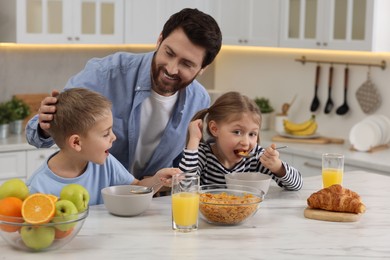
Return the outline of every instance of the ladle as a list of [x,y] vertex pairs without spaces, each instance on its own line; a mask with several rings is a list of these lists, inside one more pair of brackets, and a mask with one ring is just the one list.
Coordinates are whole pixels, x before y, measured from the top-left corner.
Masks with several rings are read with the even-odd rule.
[[348,83],[349,71],[348,67],[345,68],[344,81],[344,102],[336,111],[337,114],[339,115],[343,115],[347,113],[349,111],[349,107],[347,103],[347,95]]
[[328,99],[326,103],[324,113],[326,114],[330,113],[334,105],[334,104],[331,97],[332,84],[333,76],[333,65],[331,65],[329,71],[329,80],[328,95]]
[[314,97],[311,104],[311,109],[310,107],[311,112],[313,112],[317,110],[320,104],[319,98],[318,98],[317,94],[319,82],[320,70],[320,65],[318,64],[316,68],[315,86],[315,92]]

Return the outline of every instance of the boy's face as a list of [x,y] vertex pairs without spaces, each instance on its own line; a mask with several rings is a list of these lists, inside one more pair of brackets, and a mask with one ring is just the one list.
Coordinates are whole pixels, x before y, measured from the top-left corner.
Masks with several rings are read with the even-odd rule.
[[173,94],[177,91],[186,87],[199,75],[203,74],[202,64],[205,54],[205,48],[193,44],[188,38],[181,28],[175,30],[166,38],[162,41],[160,36],[157,46],[157,50],[153,59],[152,66],[152,70],[153,90],[154,90],[161,95],[165,96],[169,96]]
[[217,123],[214,121],[210,122],[210,129],[212,133],[216,140],[216,144],[213,150],[216,154],[217,158],[225,165],[230,165],[238,163],[242,158],[237,153],[243,151],[248,152],[254,148],[257,143],[259,132],[259,125],[254,119],[252,115],[247,113],[243,113],[240,117],[240,119],[229,122],[223,122]]
[[86,160],[99,164],[103,164],[108,156],[109,154],[109,150],[112,146],[112,144],[116,139],[116,137],[112,130],[113,120],[111,111],[109,111],[106,116],[102,117],[97,120],[95,125],[89,130],[86,136],[81,137],[81,152]]

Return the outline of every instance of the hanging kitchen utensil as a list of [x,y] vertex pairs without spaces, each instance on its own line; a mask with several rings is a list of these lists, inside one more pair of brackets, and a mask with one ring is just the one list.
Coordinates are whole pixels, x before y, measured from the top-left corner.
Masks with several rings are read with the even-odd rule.
[[370,73],[370,67],[367,74],[367,79],[358,89],[356,93],[356,97],[360,106],[364,113],[369,114],[371,114],[375,112],[379,107],[381,103],[381,97],[379,91],[371,80]]
[[344,102],[336,111],[336,112],[338,115],[342,115],[346,114],[349,110],[349,107],[347,103],[347,96],[348,84],[349,72],[348,65],[345,69],[344,78]]
[[331,97],[332,84],[333,76],[333,65],[331,65],[329,71],[329,78],[328,95],[328,99],[325,106],[324,113],[326,114],[330,113],[334,105],[334,104]]
[[317,95],[319,82],[320,72],[320,65],[318,64],[316,68],[315,85],[314,97],[312,101],[310,109],[312,113],[313,112],[317,110],[320,104],[320,103],[319,99]]

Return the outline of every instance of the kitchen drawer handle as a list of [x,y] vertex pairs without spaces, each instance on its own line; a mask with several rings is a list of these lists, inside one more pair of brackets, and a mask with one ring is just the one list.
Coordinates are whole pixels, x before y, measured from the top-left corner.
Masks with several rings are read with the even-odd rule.
[[313,164],[309,162],[304,162],[304,166],[310,167],[313,168],[320,169],[323,167],[320,165]]

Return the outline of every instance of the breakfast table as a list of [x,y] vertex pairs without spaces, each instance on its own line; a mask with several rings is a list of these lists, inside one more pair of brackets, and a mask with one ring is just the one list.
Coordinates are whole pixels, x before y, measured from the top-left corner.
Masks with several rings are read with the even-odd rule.
[[55,251],[36,253],[19,251],[8,246],[4,240],[0,239],[0,259],[54,259],[59,256],[62,260],[69,259],[325,259],[367,259],[390,259],[390,180],[389,176],[360,171],[344,173],[344,186],[358,193],[366,206],[366,212],[355,222],[335,222],[316,220],[305,218],[303,214],[307,204],[306,199],[313,193],[322,188],[321,175],[304,178],[304,187],[299,191],[284,191],[273,182],[256,215],[245,223],[235,226],[218,226],[209,224],[201,219],[199,221],[199,229],[189,233],[181,233],[171,229],[171,196],[153,198],[150,208],[141,215],[133,217],[119,217],[109,214],[104,205],[92,206],[87,219],[78,235],[70,243]]

